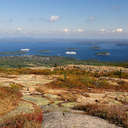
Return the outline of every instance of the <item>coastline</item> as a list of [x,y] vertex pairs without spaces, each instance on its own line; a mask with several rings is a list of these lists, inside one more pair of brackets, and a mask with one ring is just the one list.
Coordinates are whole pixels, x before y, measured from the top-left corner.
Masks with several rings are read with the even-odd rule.
[[103,66],[115,66],[126,67],[127,69],[128,65],[128,61],[110,61],[112,62],[108,61],[91,60],[80,60],[69,57],[57,56],[49,56],[33,55],[26,55],[22,56],[0,56],[0,67],[8,67],[12,68],[23,67],[30,67],[43,66],[50,67],[66,65],[72,64],[77,65],[86,65]]

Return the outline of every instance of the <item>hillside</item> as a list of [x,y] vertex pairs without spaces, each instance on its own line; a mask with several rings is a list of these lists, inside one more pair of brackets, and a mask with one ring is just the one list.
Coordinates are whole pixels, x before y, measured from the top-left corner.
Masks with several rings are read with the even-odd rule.
[[[102,126],[104,128],[117,128],[120,126],[126,128],[128,127],[127,119],[128,107],[128,69],[123,67],[101,66],[79,65],[66,65],[68,66],[44,67],[40,66],[40,67],[13,68],[0,68],[0,100],[1,98],[0,107],[0,128],[6,128],[4,127],[12,128],[16,127],[35,128],[41,127],[46,128],[50,128],[54,125],[54,128],[66,127],[70,128],[70,126],[83,128],[86,127],[98,127]],[[86,126],[83,122],[87,121]],[[91,117],[95,116],[99,118]],[[109,123],[105,121],[107,119]],[[117,125],[110,124],[112,123]],[[101,118],[105,120],[101,120]],[[57,119],[61,119],[60,121]]]

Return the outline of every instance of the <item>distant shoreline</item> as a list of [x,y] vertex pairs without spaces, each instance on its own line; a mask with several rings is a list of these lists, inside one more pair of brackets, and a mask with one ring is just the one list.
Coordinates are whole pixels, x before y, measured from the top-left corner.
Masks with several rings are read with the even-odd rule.
[[115,66],[128,67],[128,61],[112,61],[112,62],[93,60],[80,60],[69,57],[55,56],[48,56],[32,55],[22,55],[20,56],[0,56],[0,67],[11,67],[15,68],[20,67],[43,66],[51,66],[49,67],[58,66],[72,64],[81,65],[79,64],[83,65],[87,65],[104,66]]

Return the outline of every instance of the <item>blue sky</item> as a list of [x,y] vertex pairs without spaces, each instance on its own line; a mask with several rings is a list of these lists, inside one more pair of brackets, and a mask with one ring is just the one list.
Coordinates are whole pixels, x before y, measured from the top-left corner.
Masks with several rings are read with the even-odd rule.
[[128,32],[128,0],[0,0],[0,37],[20,37],[18,36],[25,37],[23,36],[32,37],[53,38],[127,38]]

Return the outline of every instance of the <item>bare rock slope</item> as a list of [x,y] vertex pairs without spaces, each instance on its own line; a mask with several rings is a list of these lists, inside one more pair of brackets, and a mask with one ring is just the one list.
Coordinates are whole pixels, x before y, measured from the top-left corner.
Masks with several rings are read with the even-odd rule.
[[93,117],[88,115],[82,114],[77,114],[69,112],[51,112],[44,114],[44,119],[43,123],[42,128],[122,128],[109,123],[106,121],[102,119],[96,118],[98,117]]

